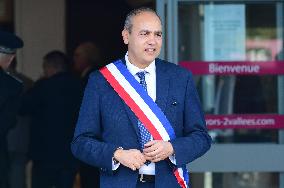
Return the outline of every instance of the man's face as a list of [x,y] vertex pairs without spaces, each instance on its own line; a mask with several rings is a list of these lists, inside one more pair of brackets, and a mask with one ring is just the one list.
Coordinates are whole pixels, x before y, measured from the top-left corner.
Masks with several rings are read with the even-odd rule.
[[154,13],[148,12],[144,12],[137,15],[132,18],[132,24],[133,26],[131,32],[124,29],[122,33],[123,39],[125,44],[128,44],[128,57],[130,62],[140,68],[144,68],[148,66],[160,53],[161,48],[162,44],[162,28],[161,23],[158,17]]
[[84,51],[82,47],[83,46],[78,46],[75,51],[74,54],[73,58],[74,62],[74,67],[73,67],[75,71],[80,73],[84,71],[84,70],[87,66],[87,58],[85,56]]
[[50,65],[48,63],[46,60],[44,60],[43,65],[42,69],[43,67],[43,76],[44,78],[48,78],[52,76],[56,73],[54,68]]
[[1,54],[0,63],[0,67],[4,69],[4,70],[8,69],[8,68],[12,61],[15,56],[14,54]]

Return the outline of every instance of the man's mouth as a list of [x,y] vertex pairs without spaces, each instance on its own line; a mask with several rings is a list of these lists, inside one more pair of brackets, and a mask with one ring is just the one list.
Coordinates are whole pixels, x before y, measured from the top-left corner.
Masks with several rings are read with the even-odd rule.
[[145,51],[148,52],[155,52],[157,50],[154,48],[146,48]]

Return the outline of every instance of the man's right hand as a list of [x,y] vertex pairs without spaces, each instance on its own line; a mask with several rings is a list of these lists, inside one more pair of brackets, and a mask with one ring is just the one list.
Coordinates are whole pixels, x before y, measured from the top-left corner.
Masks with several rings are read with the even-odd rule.
[[133,149],[127,150],[119,149],[114,152],[114,158],[123,165],[133,170],[134,171],[140,168],[146,161],[145,157],[144,156],[140,151],[141,150]]

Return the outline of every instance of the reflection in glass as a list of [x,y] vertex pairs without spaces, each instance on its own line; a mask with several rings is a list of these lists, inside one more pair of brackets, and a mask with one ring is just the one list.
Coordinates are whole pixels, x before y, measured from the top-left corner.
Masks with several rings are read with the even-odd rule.
[[[205,56],[207,48],[204,39],[210,29],[205,31],[206,26],[205,17],[205,6],[215,7],[219,5],[224,15],[228,15],[224,8],[228,7],[233,10],[234,6],[238,11],[242,10],[242,6],[244,6],[245,32],[240,31],[234,32],[245,33],[245,62],[261,61],[267,63],[276,59],[282,48],[282,39],[277,39],[276,16],[276,7],[275,3],[255,4],[234,4],[226,3],[225,7],[223,3],[206,4],[202,4],[183,2],[178,5],[179,22],[178,26],[179,36],[178,40],[179,54],[179,61],[209,61]],[[277,76],[269,75],[265,76],[196,76],[195,80],[197,85],[203,107],[206,113],[221,114],[246,114],[277,113]],[[244,130],[215,130],[210,133],[216,143],[224,143],[235,142],[239,143],[256,142],[268,142],[277,143],[278,139],[277,130]],[[228,61],[241,61],[236,55],[236,59],[228,58]],[[216,46],[221,49],[224,45],[215,44],[210,46]],[[208,59],[215,61],[221,60],[217,59]],[[222,24],[227,22],[221,19]],[[265,14],[259,14],[259,12],[265,12]],[[224,28],[232,28],[231,27],[221,27]]]
[[[178,7],[178,61],[238,61],[242,60],[248,63],[258,61],[265,63],[279,59],[283,59],[283,39],[277,36],[277,14],[276,3],[266,1],[265,3],[245,3],[234,4],[227,1],[224,3],[218,1],[218,3],[207,3],[179,2]],[[277,76],[268,75],[266,76],[195,76],[195,80],[204,111],[211,114],[278,114]],[[221,59],[207,59],[205,54],[208,49],[205,37],[208,36],[208,27],[205,20],[205,5],[209,5],[214,8],[214,5],[235,5],[241,11],[244,6],[244,15],[239,17],[244,17],[245,40],[244,45],[244,59],[235,58]],[[192,179],[192,187],[209,188],[279,188],[279,173],[244,172],[218,173],[206,172],[208,173],[194,173],[191,175]],[[209,132],[215,143],[278,143],[278,130],[244,129],[234,130],[229,129],[225,130],[213,130]],[[228,46],[213,42],[215,44],[209,44],[209,46],[216,46],[221,50],[225,50],[230,51]],[[226,17],[230,12],[223,11],[223,16]],[[227,44],[232,47],[232,42]],[[226,43],[226,36],[224,42]]]

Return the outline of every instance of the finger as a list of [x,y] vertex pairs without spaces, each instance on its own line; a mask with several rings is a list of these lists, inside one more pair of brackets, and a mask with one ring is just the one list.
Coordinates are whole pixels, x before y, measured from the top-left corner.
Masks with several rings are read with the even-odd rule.
[[160,161],[158,158],[157,159],[153,159],[151,162],[155,163]]
[[[159,140],[155,140],[153,141],[147,142],[152,145],[149,146],[144,148],[143,153],[144,151],[146,152],[150,152],[156,150],[160,148],[164,148],[163,143],[165,142],[163,141]],[[145,145],[146,147],[146,144]]]
[[148,159],[148,161],[152,161],[152,158],[154,157],[146,156],[145,154],[145,160],[144,164]]
[[[136,159],[136,163],[140,165],[139,166],[138,168],[140,168],[146,161],[146,160],[144,156],[140,157],[142,156],[138,156]],[[136,165],[136,167],[137,167],[137,166]]]
[[135,164],[131,164],[129,167],[131,170],[135,171],[136,169],[137,168],[133,165]]
[[166,154],[161,154],[163,155],[160,155],[159,159],[162,160],[163,160],[168,157],[167,156]]
[[138,160],[140,164],[141,163],[142,166],[146,161],[145,155],[142,153],[140,153],[137,157],[137,162]]
[[140,161],[143,165],[146,161],[146,160],[143,154],[140,158]]
[[141,166],[139,162],[135,162],[134,165],[135,168],[137,169],[141,168],[139,167]]
[[149,153],[155,151],[157,148],[153,146],[149,147],[143,149],[143,153]]
[[138,161],[140,166],[141,166],[146,162],[146,158],[145,160],[140,160]]
[[164,160],[163,154],[162,156],[160,155],[158,155],[154,157],[153,162],[160,162],[158,161]]
[[150,147],[156,143],[157,141],[158,140],[153,140],[148,142],[144,145],[145,149],[146,147]]
[[169,153],[169,149],[167,147],[164,143],[157,144],[158,148],[157,146],[157,152],[158,150],[161,155],[160,156],[163,154],[164,155],[167,153]]
[[144,156],[144,154],[139,151],[140,152],[136,154],[135,157],[138,162],[139,160],[139,162],[144,164],[144,163],[146,160]]
[[144,155],[149,157],[153,157],[157,155],[161,154],[161,149],[158,149],[151,152],[145,153],[144,154]]
[[127,156],[130,157],[132,156],[133,158],[139,160],[142,156],[143,158],[143,152],[142,154],[140,150],[136,150],[132,152],[131,155]]
[[160,161],[160,159],[158,155],[154,155],[156,156],[152,157],[152,162],[156,162]]
[[143,149],[143,153],[147,153],[152,152],[158,149],[160,148],[158,147],[160,147],[158,143],[156,143],[148,147],[146,147]]
[[159,156],[159,160],[163,160],[169,157],[171,155],[168,153],[162,153],[157,156]]
[[137,155],[141,154],[141,151],[137,149],[130,149],[129,151],[131,152],[128,154],[133,155]]

